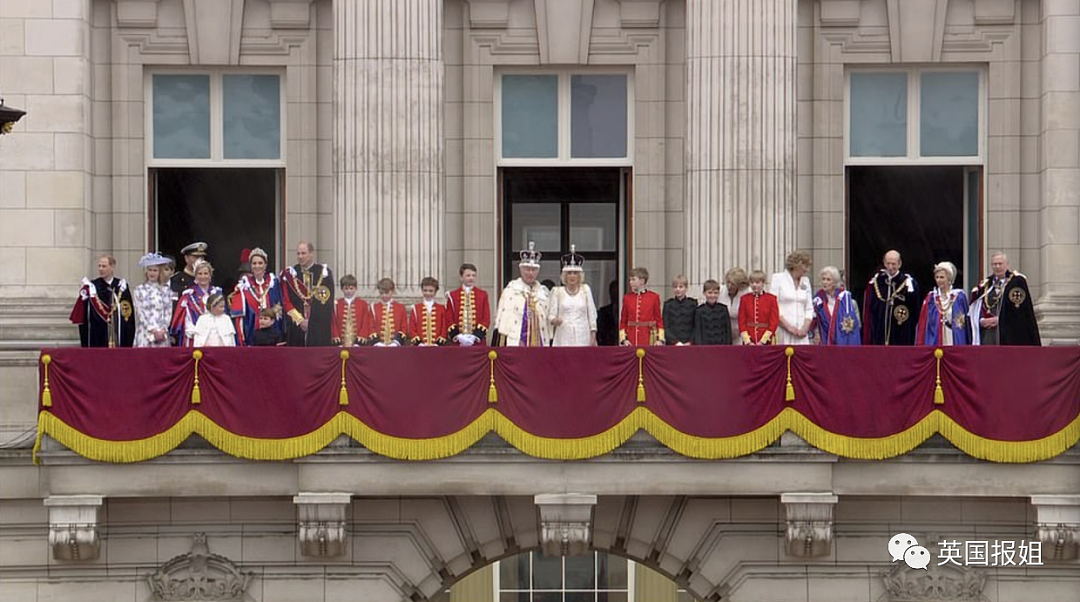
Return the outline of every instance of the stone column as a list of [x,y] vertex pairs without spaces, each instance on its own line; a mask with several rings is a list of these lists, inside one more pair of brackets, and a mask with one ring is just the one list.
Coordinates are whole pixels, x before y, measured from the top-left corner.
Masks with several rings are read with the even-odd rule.
[[363,294],[369,294],[380,277],[394,277],[400,296],[419,296],[419,282],[422,276],[443,274],[444,166],[444,69],[442,44],[443,0],[334,0],[334,168],[337,274],[354,273]]
[[796,201],[796,0],[686,0],[686,266],[686,274],[695,287],[708,278],[721,279],[725,270],[737,266],[769,272],[782,269],[784,256],[795,247]]
[[[1041,99],[1042,191],[1041,219],[1042,263],[1041,296],[1036,305],[1044,344],[1057,342],[1076,344],[1080,339],[1080,0],[1042,0],[1042,95]],[[1015,266],[1022,271],[1024,266]]]

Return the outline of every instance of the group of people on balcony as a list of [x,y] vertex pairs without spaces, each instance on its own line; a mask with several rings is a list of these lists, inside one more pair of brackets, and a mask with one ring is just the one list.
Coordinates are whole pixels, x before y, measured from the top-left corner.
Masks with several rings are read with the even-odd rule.
[[[487,293],[476,286],[477,266],[465,262],[459,270],[460,285],[438,301],[439,281],[429,276],[420,281],[422,301],[409,306],[395,300],[396,284],[389,277],[378,280],[378,299],[369,303],[357,296],[358,280],[349,274],[336,281],[328,265],[316,263],[314,245],[302,241],[297,248],[297,263],[277,275],[269,271],[269,255],[258,247],[244,253],[241,277],[230,295],[213,285],[213,266],[206,260],[207,244],[196,242],[184,248],[185,270],[173,273],[173,260],[152,252],[140,258],[146,281],[132,289],[114,274],[116,260],[107,254],[97,258],[98,279],[84,279],[71,317],[84,347],[253,346],[468,346],[488,344],[512,346],[597,346],[598,311],[591,288],[584,281],[584,258],[573,250],[561,258],[561,286],[546,287],[538,281],[541,255],[532,244],[520,253],[519,276],[504,288],[492,321]],[[784,270],[768,278],[762,270],[729,269],[723,286],[712,278],[703,284],[704,303],[688,296],[688,279],[678,275],[672,282],[673,297],[664,302],[648,286],[649,271],[641,267],[630,270],[629,291],[622,299],[617,342],[622,345],[932,345],[1040,345],[1039,333],[1025,276],[1011,270],[1003,252],[991,256],[992,273],[968,294],[953,286],[958,269],[947,260],[934,265],[935,288],[922,297],[915,277],[901,270],[901,255],[892,249],[883,256],[883,267],[869,280],[861,312],[836,267],[828,266],[819,271],[820,288],[814,293],[809,279],[813,263],[809,253],[798,249],[787,256]]]

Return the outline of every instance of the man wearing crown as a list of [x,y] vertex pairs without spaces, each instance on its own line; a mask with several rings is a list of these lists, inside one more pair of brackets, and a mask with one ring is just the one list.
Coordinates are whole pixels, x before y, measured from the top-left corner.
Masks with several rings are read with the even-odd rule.
[[499,300],[495,320],[495,327],[499,333],[500,344],[507,346],[543,347],[547,345],[550,338],[548,318],[548,290],[537,281],[540,269],[541,253],[535,250],[535,244],[529,241],[529,250],[521,251],[519,266],[520,278],[511,281],[504,290]]

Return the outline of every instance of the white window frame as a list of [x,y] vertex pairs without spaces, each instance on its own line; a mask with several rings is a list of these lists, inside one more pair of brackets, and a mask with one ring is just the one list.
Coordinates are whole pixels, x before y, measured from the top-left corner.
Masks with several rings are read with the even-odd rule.
[[[628,602],[635,602],[636,562],[626,557],[627,565],[627,598]],[[493,589],[493,600],[498,601],[502,592],[501,587],[501,576],[500,567],[502,560],[494,562],[492,583]],[[615,558],[619,556],[600,550],[590,550],[590,553],[594,554],[594,572],[596,567],[595,558],[595,554],[600,553],[604,553]],[[599,592],[617,592],[623,590],[603,589],[596,588],[592,591]],[[507,590],[514,592],[527,591],[531,594],[536,592],[532,588],[530,581],[530,586],[528,590]],[[521,554],[536,554],[538,550],[521,551]],[[566,590],[565,587],[561,591],[565,595]],[[565,563],[563,569],[565,579]],[[553,591],[551,590],[539,590],[542,591]]]
[[[606,66],[554,70],[546,69],[497,69],[494,75],[493,126],[496,163],[498,167],[588,166],[632,167],[635,144],[635,82],[633,69]],[[627,139],[626,143],[627,155],[620,158],[571,158],[571,79],[572,75],[624,75],[627,79]],[[504,158],[502,151],[502,79],[503,75],[557,75],[557,156],[553,158]]]
[[[287,134],[287,101],[286,74],[283,69],[252,67],[243,68],[212,69],[158,68],[146,71],[144,78],[144,91],[145,105],[144,118],[146,167],[247,167],[286,168]],[[154,158],[153,101],[153,75],[207,75],[210,82],[210,159]],[[224,158],[223,122],[224,118],[223,79],[224,75],[275,75],[279,77],[280,129],[279,159],[228,159]]]
[[[987,138],[987,122],[988,100],[986,66],[979,64],[966,65],[919,67],[859,66],[846,69],[844,81],[844,135],[843,140],[845,165],[855,166],[864,165],[985,165]],[[921,155],[921,75],[925,73],[975,73],[979,75],[978,129],[977,142],[978,154],[974,156],[925,157]],[[907,121],[906,156],[900,157],[866,156],[851,156],[851,113],[851,77],[852,73],[903,73],[907,75]]]

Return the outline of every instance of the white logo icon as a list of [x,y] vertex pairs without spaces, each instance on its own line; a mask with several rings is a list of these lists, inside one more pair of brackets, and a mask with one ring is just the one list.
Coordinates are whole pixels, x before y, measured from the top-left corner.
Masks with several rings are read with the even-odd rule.
[[917,541],[912,535],[904,533],[899,533],[891,538],[888,545],[888,549],[892,557],[892,562],[905,560],[905,552],[908,548],[919,545]]
[[909,567],[915,569],[921,569],[925,570],[930,561],[931,557],[926,547],[915,545],[908,548],[904,553],[904,560]]

